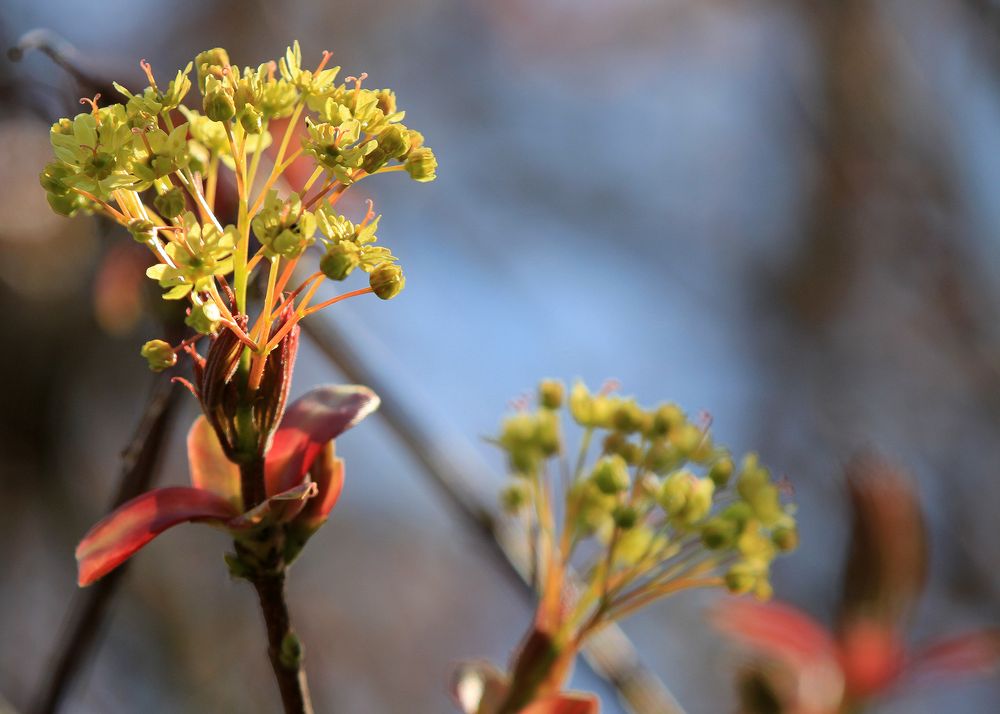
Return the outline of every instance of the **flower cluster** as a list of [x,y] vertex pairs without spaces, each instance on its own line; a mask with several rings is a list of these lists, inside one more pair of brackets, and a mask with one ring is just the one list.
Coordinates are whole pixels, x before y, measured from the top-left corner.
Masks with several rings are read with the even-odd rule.
[[[651,578],[659,582],[663,569],[679,559],[696,561],[698,573],[721,572],[728,590],[738,593],[752,592],[764,600],[770,596],[769,567],[777,553],[793,549],[797,539],[792,508],[781,503],[780,487],[752,453],[736,464],[728,451],[714,444],[706,422],[693,423],[676,404],[668,403],[646,410],[633,399],[605,393],[592,393],[580,382],[570,391],[568,409],[571,419],[585,431],[579,457],[566,489],[562,535],[568,554],[585,541],[593,541],[602,549],[589,572],[623,600],[628,589]],[[523,512],[540,521],[537,510],[546,508],[549,460],[565,459],[561,413],[563,385],[548,380],[541,384],[538,411],[516,413],[505,420],[497,442],[507,453],[512,477],[502,495],[503,504],[510,512]],[[600,439],[597,459],[591,466],[586,463],[590,443]]]
[[[753,453],[736,462],[728,451],[714,444],[707,419],[693,422],[677,405],[668,403],[645,409],[633,399],[614,395],[610,387],[593,394],[580,382],[566,396],[564,384],[547,379],[539,387],[537,410],[523,409],[505,419],[495,443],[506,452],[512,477],[500,496],[503,507],[527,525],[540,597],[537,616],[506,680],[481,669],[478,676],[494,690],[492,703],[462,704],[470,714],[513,713],[542,698],[556,696],[579,647],[591,634],[660,598],[688,588],[724,587],[734,594],[752,593],[762,600],[771,597],[770,568],[775,557],[796,547],[797,535],[793,506],[782,504],[781,489]],[[566,411],[582,434],[580,448],[572,459],[564,441]],[[568,574],[574,566],[583,578],[578,584]]]
[[[338,82],[339,67],[327,67],[331,54],[326,52],[315,69],[303,68],[300,46],[296,42],[279,61],[239,69],[221,47],[202,52],[164,87],[157,83],[149,63],[141,62],[150,85],[136,94],[116,84],[125,102],[99,107],[99,97],[86,101],[91,111],[57,121],[50,131],[55,158],[39,177],[53,209],[60,214],[99,213],[124,225],[135,240],[148,246],[157,263],[147,273],[165,289],[164,298],[190,301],[189,325],[202,335],[231,330],[251,352],[253,388],[268,355],[298,320],[340,299],[370,292],[385,300],[397,295],[406,282],[391,250],[375,245],[378,220],[371,207],[358,224],[334,208],[346,189],[371,175],[402,170],[419,182],[434,180],[437,160],[420,133],[405,126],[392,90],[363,88],[365,74]],[[324,280],[344,281],[356,266],[369,275],[369,287],[311,305]],[[247,287],[259,265],[265,289],[259,316],[244,326],[238,316],[247,314]],[[308,248],[318,242],[323,251],[317,270],[290,289],[295,268]],[[164,369],[176,363],[155,339],[142,349],[153,369]],[[216,197],[226,189],[236,191],[237,214],[229,217],[217,210]],[[200,109],[182,105],[196,83],[201,96]],[[293,309],[284,334],[271,329],[289,306]],[[288,169],[305,164],[308,180],[291,180]],[[274,128],[282,131],[280,142],[271,134]],[[175,355],[187,345],[169,346]]]

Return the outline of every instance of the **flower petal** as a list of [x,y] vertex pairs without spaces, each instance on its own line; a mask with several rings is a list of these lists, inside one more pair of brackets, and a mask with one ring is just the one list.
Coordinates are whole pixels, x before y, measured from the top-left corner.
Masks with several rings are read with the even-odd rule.
[[79,586],[91,584],[118,566],[161,532],[175,525],[185,522],[213,521],[224,522],[239,514],[232,504],[212,492],[191,488],[173,487],[150,491],[127,502],[100,521],[88,532],[76,549]]
[[187,443],[191,483],[195,488],[210,491],[232,503],[237,510],[242,510],[242,504],[239,467],[226,457],[215,431],[204,416],[199,416],[192,425],[188,434]]
[[324,445],[365,418],[379,406],[379,397],[367,387],[354,385],[326,385],[312,390],[288,407],[266,458],[266,492],[271,495],[290,489],[301,483]]

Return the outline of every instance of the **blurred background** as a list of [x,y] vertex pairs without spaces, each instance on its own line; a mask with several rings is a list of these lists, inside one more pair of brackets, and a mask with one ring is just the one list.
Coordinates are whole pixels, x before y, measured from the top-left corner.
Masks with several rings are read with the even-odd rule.
[[[763,461],[792,480],[800,507],[802,549],[776,566],[777,594],[828,622],[839,598],[848,528],[842,466],[858,449],[874,446],[911,473],[919,485],[930,528],[930,578],[911,631],[914,641],[1000,621],[1000,321],[1000,3],[993,0],[568,0],[218,1],[4,0],[0,7],[0,41],[6,49],[31,28],[48,27],[76,49],[74,66],[92,77],[141,87],[140,57],[165,78],[203,49],[224,45],[235,63],[258,65],[298,37],[308,58],[330,48],[345,74],[370,73],[369,86],[390,86],[441,162],[436,183],[379,179],[367,187],[383,216],[380,233],[407,269],[407,289],[390,304],[360,299],[324,312],[381,382],[384,400],[414,417],[435,458],[466,477],[470,490],[491,503],[502,480],[503,461],[480,437],[493,433],[509,403],[545,376],[585,379],[593,388],[611,376],[643,403],[674,399],[691,412],[710,411],[719,442],[760,451]],[[17,709],[28,709],[52,664],[75,592],[74,543],[106,510],[120,479],[120,460],[154,382],[137,349],[161,330],[135,300],[135,256],[124,233],[87,218],[65,219],[50,213],[36,178],[49,156],[48,125],[78,111],[79,83],[37,52],[18,64],[0,60],[0,375],[0,635],[0,695]],[[386,424],[377,417],[337,442],[347,465],[346,494],[291,578],[291,608],[308,650],[307,664],[319,712],[448,712],[447,684],[456,662],[476,656],[504,664],[530,620],[531,600]],[[223,533],[184,527],[154,542],[133,564],[98,645],[70,693],[65,712],[271,712],[278,706],[252,592],[222,567]],[[624,625],[640,652],[689,714],[732,712],[737,656],[702,620],[712,597],[695,593],[668,600]],[[1000,711],[997,680],[899,694],[881,711],[967,714]],[[182,435],[197,411],[194,399],[182,397],[157,483],[186,481]],[[307,340],[303,340],[295,391],[344,376]],[[601,692],[606,713],[621,712],[613,691],[580,665],[573,685]]]

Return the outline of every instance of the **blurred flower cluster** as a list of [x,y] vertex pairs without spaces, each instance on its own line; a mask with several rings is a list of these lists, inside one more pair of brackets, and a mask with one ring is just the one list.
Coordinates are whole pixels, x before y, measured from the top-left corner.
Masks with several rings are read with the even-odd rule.
[[[479,678],[482,698],[461,702],[466,711],[481,714],[519,711],[533,701],[559,692],[580,646],[591,634],[660,598],[690,588],[723,587],[736,594],[751,593],[764,600],[771,596],[770,565],[777,555],[795,548],[797,536],[793,507],[782,503],[782,491],[753,453],[737,464],[729,452],[713,443],[707,419],[695,423],[677,405],[668,403],[645,409],[633,399],[614,395],[610,387],[593,394],[580,382],[566,396],[564,384],[547,379],[539,387],[537,410],[524,409],[506,419],[495,442],[507,455],[512,478],[500,497],[506,510],[523,521],[531,544],[540,602],[533,626],[516,658],[509,678],[480,668],[462,679]],[[582,433],[580,446],[572,456],[565,443],[563,419],[566,412]],[[570,568],[579,570],[580,579],[572,577]],[[596,441],[596,461],[590,459]]]

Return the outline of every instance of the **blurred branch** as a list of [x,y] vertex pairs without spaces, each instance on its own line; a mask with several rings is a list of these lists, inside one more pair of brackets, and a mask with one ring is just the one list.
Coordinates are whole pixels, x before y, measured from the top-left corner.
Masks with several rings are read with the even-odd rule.
[[[78,591],[72,607],[65,634],[54,658],[50,678],[42,683],[31,711],[37,714],[54,714],[82,667],[90,661],[89,653],[95,643],[109,610],[110,605],[119,589],[127,569],[127,562],[87,589]],[[112,505],[113,509],[148,489],[155,475],[170,426],[180,401],[181,388],[162,375],[156,382],[139,425],[122,457],[122,479]]]
[[80,68],[80,58],[75,48],[67,41],[53,31],[43,28],[38,28],[23,34],[15,45],[7,50],[7,57],[14,62],[20,62],[28,52],[37,51],[47,56],[59,67],[76,80],[81,87],[90,91],[106,91],[111,87],[109,83],[86,72]]
[[[517,576],[522,586],[530,583],[530,558],[519,529],[512,528],[505,520],[496,518],[493,509],[478,496],[465,474],[435,448],[432,437],[420,426],[420,421],[407,413],[400,400],[389,396],[392,390],[371,370],[330,322],[315,319],[302,322],[302,330],[349,381],[367,385],[383,397],[379,414],[406,449],[422,468],[423,472],[461,519],[462,523],[481,537],[496,562],[508,573]],[[619,626],[611,625],[592,637],[584,650],[584,657],[595,673],[615,687],[634,714],[683,714],[683,710],[664,684],[640,662],[636,648]]]

